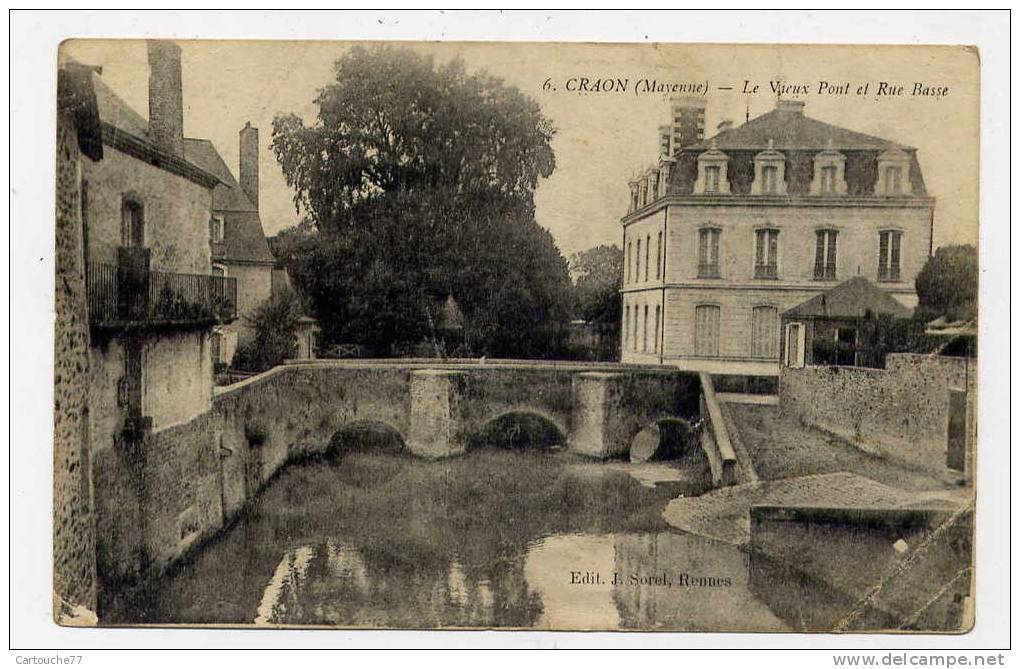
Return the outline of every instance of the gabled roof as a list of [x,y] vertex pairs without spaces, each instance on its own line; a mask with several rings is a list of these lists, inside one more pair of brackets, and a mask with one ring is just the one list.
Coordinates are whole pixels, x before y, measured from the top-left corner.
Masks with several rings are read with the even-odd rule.
[[268,245],[258,210],[244,192],[211,141],[205,139],[185,138],[184,145],[186,158],[219,178],[221,183],[213,189],[212,208],[214,213],[222,214],[224,219],[224,255],[221,260],[228,263],[232,261],[247,262],[274,263],[275,259]]
[[783,317],[820,318],[862,318],[868,314],[907,318],[911,312],[894,298],[863,277],[857,276],[842,283],[784,312]]
[[224,244],[225,250],[222,260],[227,263],[234,261],[239,262],[255,262],[267,264],[275,264],[276,260],[269,248],[262,226],[258,212],[235,212],[227,211],[222,213],[224,221]]
[[148,129],[148,122],[110,89],[99,75],[94,75],[93,82],[101,121],[105,122],[123,131],[142,139],[149,140]]
[[218,177],[222,183],[213,190],[213,210],[218,212],[233,211],[258,212],[256,208],[241,188],[228,167],[210,140],[190,138],[185,138],[184,143],[185,155],[188,160]]
[[836,126],[804,116],[802,112],[794,112],[781,109],[775,109],[749,121],[741,126],[726,130],[705,141],[687,148],[703,151],[709,148],[713,142],[722,150],[758,150],[766,148],[772,139],[775,150],[819,150],[827,148],[830,141],[834,150],[883,150],[900,146],[894,142]]
[[[101,124],[104,142],[128,154],[171,172],[178,174],[209,188],[214,188],[218,182],[215,175],[191,161],[188,157],[175,155],[168,152],[150,137],[148,121],[140,115],[110,89],[94,69],[90,79],[95,93],[99,119]],[[75,64],[73,60],[68,64]]]

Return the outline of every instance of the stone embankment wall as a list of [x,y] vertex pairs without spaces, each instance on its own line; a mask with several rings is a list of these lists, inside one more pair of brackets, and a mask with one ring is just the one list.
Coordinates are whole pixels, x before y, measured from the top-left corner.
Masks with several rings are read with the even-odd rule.
[[215,392],[211,410],[188,422],[149,432],[137,443],[121,441],[96,453],[95,486],[104,493],[96,498],[100,542],[97,551],[104,598],[125,593],[155,575],[226,525],[284,464],[292,460],[326,453],[334,436],[344,428],[360,423],[384,423],[400,434],[411,452],[426,457],[444,457],[465,451],[469,436],[507,413],[521,412],[542,416],[561,431],[574,451],[600,458],[624,455],[635,434],[657,420],[678,415],[696,416],[699,387],[697,376],[672,370],[610,366],[525,363],[445,364],[434,361],[313,361],[288,364]]
[[780,403],[782,411],[798,418],[803,422],[852,441],[864,450],[913,466],[939,472],[946,471],[949,390],[961,390],[967,393],[966,427],[968,456],[965,473],[969,479],[972,471],[973,447],[976,437],[976,401],[977,377],[976,360],[908,354],[889,354],[884,369],[826,366],[811,366],[799,369],[782,368],[780,380]]

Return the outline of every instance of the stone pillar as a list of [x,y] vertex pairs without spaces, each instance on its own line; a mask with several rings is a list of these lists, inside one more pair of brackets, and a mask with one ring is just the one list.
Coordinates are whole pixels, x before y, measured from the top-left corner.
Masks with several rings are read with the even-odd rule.
[[616,373],[596,372],[584,372],[573,377],[573,427],[569,442],[569,449],[574,452],[597,458],[606,458],[627,453],[628,446],[625,436],[621,433],[618,418],[621,401],[622,382],[626,375]]
[[462,427],[461,417],[464,376],[462,372],[450,370],[416,370],[411,372],[410,390],[411,398],[410,424],[408,432],[407,447],[415,455],[431,458],[442,458],[463,453],[466,449]]

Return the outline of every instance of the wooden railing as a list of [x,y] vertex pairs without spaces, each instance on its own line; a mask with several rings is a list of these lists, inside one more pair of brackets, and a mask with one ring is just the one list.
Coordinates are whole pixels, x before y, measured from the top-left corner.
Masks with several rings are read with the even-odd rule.
[[229,322],[236,319],[237,291],[236,278],[155,271],[109,264],[89,263],[87,270],[87,283],[89,323],[95,327],[154,326],[173,326]]

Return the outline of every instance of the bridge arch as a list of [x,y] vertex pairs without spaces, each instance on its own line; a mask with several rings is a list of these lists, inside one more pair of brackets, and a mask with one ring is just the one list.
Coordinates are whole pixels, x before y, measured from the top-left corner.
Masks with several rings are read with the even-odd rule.
[[332,434],[326,448],[327,455],[331,457],[341,457],[346,454],[354,452],[369,452],[400,453],[406,449],[406,439],[403,433],[396,427],[387,421],[369,418],[364,418],[345,422]]
[[534,407],[524,406],[505,409],[487,415],[476,423],[475,427],[467,435],[467,448],[492,447],[511,449],[547,449],[567,446],[569,432],[561,421],[547,412]]

